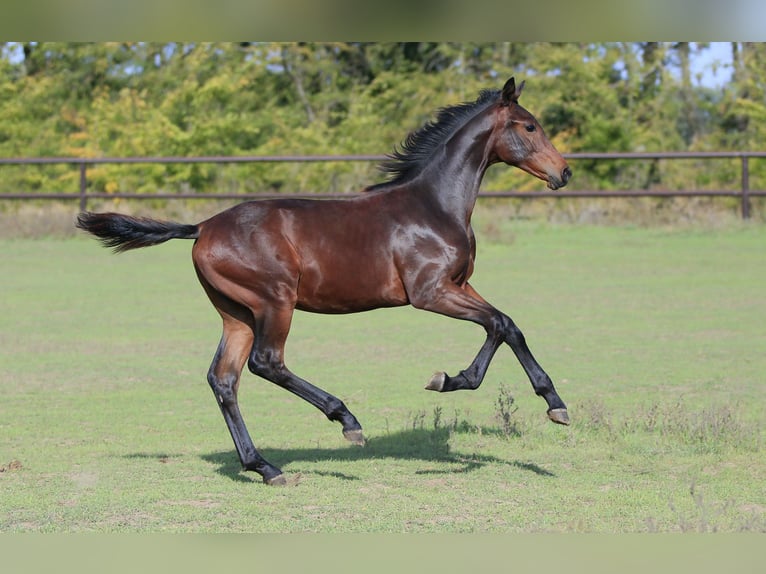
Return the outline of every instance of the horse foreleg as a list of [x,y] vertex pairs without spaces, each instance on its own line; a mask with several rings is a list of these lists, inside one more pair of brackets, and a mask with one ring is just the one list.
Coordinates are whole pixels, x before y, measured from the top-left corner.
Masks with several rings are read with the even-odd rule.
[[471,364],[455,376],[450,376],[443,372],[435,372],[425,389],[441,392],[448,392],[458,390],[475,390],[481,385],[493,356],[503,341],[502,330],[494,319],[499,313],[488,303],[468,284],[461,287],[447,281],[440,288],[439,296],[422,297],[422,300],[415,299],[413,303],[416,307],[459,319],[471,321],[482,325],[487,332],[487,338]]
[[509,317],[505,316],[504,340],[510,346],[526,373],[536,394],[544,399],[549,407],[547,413],[550,420],[558,424],[569,425],[569,418],[566,406],[556,391],[552,381],[548,375],[538,363],[527,346],[524,335]]
[[544,399],[548,405],[548,416],[554,422],[561,424],[570,424],[565,404],[558,395],[550,378],[535,359],[528,347],[522,333],[511,319],[488,303],[468,284],[462,287],[449,283],[444,283],[438,297],[424,298],[418,307],[459,319],[472,321],[483,326],[487,332],[487,338],[471,365],[456,376],[452,377],[442,372],[434,374],[425,389],[444,392],[466,389],[477,389],[483,380],[492,358],[503,341],[510,346],[528,376],[536,394]]
[[256,319],[256,338],[248,362],[248,369],[254,373],[300,397],[320,410],[329,420],[341,423],[344,437],[355,445],[364,445],[365,441],[360,423],[341,400],[292,373],[284,364],[284,346],[290,326],[293,309],[286,307],[281,309],[273,309],[265,312]]
[[238,405],[237,394],[241,372],[252,347],[254,337],[251,328],[246,324],[224,320],[224,332],[208,374],[208,380],[232,438],[242,465],[245,470],[258,472],[266,484],[277,485],[285,484],[285,480],[280,469],[274,466],[264,459],[256,449],[246,427]]

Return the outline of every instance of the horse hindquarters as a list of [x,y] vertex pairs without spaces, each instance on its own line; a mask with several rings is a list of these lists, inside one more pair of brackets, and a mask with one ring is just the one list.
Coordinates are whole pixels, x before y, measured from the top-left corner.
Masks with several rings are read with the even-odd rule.
[[[255,449],[239,410],[237,394],[242,369],[246,363],[250,371],[280,386],[302,398],[323,412],[327,418],[342,423],[344,437],[355,444],[364,444],[361,426],[342,401],[291,373],[284,364],[284,346],[289,330],[296,299],[296,290],[291,274],[283,267],[279,273],[273,268],[261,271],[251,260],[244,268],[242,259],[238,258],[240,251],[224,241],[225,237],[205,234],[204,230],[192,253],[198,277],[210,300],[223,319],[223,335],[208,375],[208,381],[215,395],[243,466],[247,470],[258,472],[267,484],[284,484],[280,469],[267,462]],[[261,258],[260,264],[268,259]]]

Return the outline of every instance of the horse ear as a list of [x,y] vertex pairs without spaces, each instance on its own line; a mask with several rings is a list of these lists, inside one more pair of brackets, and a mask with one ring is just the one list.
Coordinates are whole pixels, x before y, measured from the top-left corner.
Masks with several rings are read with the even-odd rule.
[[514,77],[511,77],[505,84],[502,90],[502,96],[503,102],[506,106],[511,103],[518,103],[518,99],[525,84],[523,80],[517,89]]
[[525,80],[522,80],[522,81],[517,88],[515,92],[515,100],[518,101],[518,99],[525,85]]
[[515,84],[515,77],[511,77],[505,84],[502,90],[502,100],[504,105],[507,105],[513,101],[515,92],[516,91]]

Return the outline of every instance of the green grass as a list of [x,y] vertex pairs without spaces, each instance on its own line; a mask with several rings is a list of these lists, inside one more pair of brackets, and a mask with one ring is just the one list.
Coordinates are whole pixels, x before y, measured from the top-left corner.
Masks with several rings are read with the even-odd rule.
[[766,228],[737,225],[711,231],[557,226],[518,222],[493,232],[507,241],[494,243],[481,236],[474,286],[517,322],[570,408],[572,427],[552,426],[509,348],[500,349],[480,390],[442,395],[422,390],[433,370],[455,373],[469,363],[484,339],[480,327],[409,309],[393,309],[348,316],[296,315],[287,348],[287,363],[294,371],[343,399],[365,428],[368,445],[360,449],[344,442],[339,428],[301,400],[246,373],[240,395],[243,413],[258,447],[290,477],[290,487],[270,488],[243,472],[205,377],[220,335],[219,319],[196,282],[186,241],[114,256],[89,239],[1,240],[0,251],[0,531],[339,532],[541,532],[766,531],[766,460],[763,443],[766,349]]

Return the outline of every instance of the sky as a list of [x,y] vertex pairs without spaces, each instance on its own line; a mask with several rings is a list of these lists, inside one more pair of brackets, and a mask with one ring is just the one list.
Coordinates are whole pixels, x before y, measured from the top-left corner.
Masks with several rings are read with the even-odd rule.
[[732,72],[732,55],[730,42],[711,42],[706,50],[699,52],[694,52],[691,62],[693,82],[697,82],[697,76],[699,73],[699,83],[707,87],[716,88],[722,87],[731,80]]

